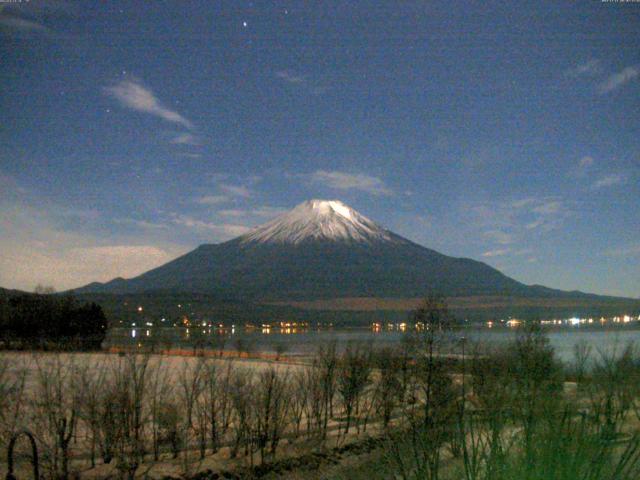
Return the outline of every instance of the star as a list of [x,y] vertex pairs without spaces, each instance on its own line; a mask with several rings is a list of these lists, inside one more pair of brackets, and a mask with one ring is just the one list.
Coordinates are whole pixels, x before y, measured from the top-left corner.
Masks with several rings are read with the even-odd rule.
[[247,28],[248,24],[246,21],[243,21],[243,27],[246,28]]

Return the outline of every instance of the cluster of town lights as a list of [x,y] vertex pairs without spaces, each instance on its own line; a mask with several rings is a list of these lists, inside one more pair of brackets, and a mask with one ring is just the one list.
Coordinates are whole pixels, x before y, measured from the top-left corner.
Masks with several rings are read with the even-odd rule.
[[[563,319],[549,319],[539,321],[543,325],[553,325],[560,326],[565,325],[574,326],[596,324],[601,324],[601,325],[609,323],[620,324],[624,324],[636,321],[640,321],[640,314],[636,317],[628,315],[622,315],[624,316],[605,317],[595,318],[591,317],[585,318],[574,317]],[[516,327],[522,324],[523,320],[511,318],[507,320],[502,319],[498,321],[487,321],[486,325],[490,328],[498,323],[505,324],[510,327]]]
[[[598,324],[626,324],[632,322],[640,321],[640,316],[623,315],[619,316],[594,318],[590,317],[581,318],[575,317],[560,319],[550,319],[540,320],[541,325],[562,326],[574,326]],[[264,323],[257,325],[247,323],[243,326],[245,331],[259,331],[264,334],[269,334],[273,331],[282,334],[292,334],[306,332],[309,328],[309,322],[281,321],[270,323]],[[236,328],[235,324],[228,327],[224,324],[205,320],[192,321],[185,315],[177,322],[169,322],[173,327],[180,326],[185,328],[186,337],[190,337],[190,327],[201,327],[203,334],[211,334],[213,329],[220,334],[228,332],[235,334]],[[409,328],[413,328],[419,331],[424,329],[425,325],[418,323],[412,325],[405,322],[396,323],[392,322],[372,322],[371,329],[374,333],[389,332],[405,332]],[[486,321],[485,325],[490,329],[497,325],[511,327],[517,327],[524,323],[524,320],[516,318],[503,319]],[[151,336],[150,327],[154,326],[154,321],[144,321],[146,336]],[[136,338],[138,328],[136,322],[131,322],[131,337]],[[333,329],[333,323],[316,325],[318,330],[325,328]],[[167,318],[161,318],[157,326],[166,326]],[[136,307],[137,313],[143,313],[144,309],[141,305]],[[182,308],[182,304],[177,304],[178,308]]]

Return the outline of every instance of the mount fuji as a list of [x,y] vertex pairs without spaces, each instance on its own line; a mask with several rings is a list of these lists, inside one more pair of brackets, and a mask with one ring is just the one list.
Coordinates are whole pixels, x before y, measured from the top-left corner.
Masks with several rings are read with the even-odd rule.
[[212,294],[255,302],[284,302],[355,298],[414,298],[423,296],[428,292],[436,292],[449,297],[484,296],[554,298],[604,298],[577,292],[565,292],[540,286],[528,286],[509,277],[481,262],[466,258],[453,258],[419,245],[388,230],[339,201],[311,200],[298,205],[292,210],[242,236],[220,244],[206,244],[166,264],[131,279],[118,278],[106,283],[93,283],[74,291],[78,293],[108,294],[175,293]]

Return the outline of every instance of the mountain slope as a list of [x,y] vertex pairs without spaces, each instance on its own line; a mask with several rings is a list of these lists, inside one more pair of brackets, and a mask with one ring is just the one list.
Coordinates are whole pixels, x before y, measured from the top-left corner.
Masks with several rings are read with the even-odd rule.
[[158,291],[210,293],[236,298],[262,301],[297,300],[355,297],[389,297],[404,298],[421,296],[428,292],[437,292],[447,296],[498,295],[550,297],[584,295],[577,292],[570,293],[536,286],[527,286],[508,277],[488,265],[471,259],[450,257],[416,244],[387,230],[338,201],[311,200],[299,205],[291,211],[245,235],[221,244],[203,245],[183,256],[130,280],[116,279],[104,284],[93,283],[76,291],[80,293],[137,293]]

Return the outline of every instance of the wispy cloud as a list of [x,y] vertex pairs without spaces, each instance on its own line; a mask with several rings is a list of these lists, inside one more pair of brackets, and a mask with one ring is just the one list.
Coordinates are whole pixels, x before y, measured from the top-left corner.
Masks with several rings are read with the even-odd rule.
[[[220,193],[204,195],[196,198],[193,201],[201,205],[207,205],[211,206],[215,205],[219,205],[241,199],[246,199],[251,198],[252,193],[248,186],[226,183],[219,183],[217,187]],[[256,183],[258,177],[250,177],[244,181],[251,183]]]
[[229,195],[240,197],[247,198],[251,196],[251,192],[246,186],[236,185],[225,184],[221,184],[219,187],[221,190]]
[[640,255],[640,242],[635,244],[629,245],[621,247],[609,249],[604,252],[605,256],[619,257],[623,256],[626,257]]
[[539,229],[545,232],[549,232],[558,228],[563,224],[564,220],[572,214],[565,201],[553,198],[541,199],[531,206],[528,213],[536,218],[526,223],[525,230],[532,230]]
[[306,76],[292,71],[293,70],[282,70],[276,72],[275,75],[278,78],[288,83],[298,84],[306,81]]
[[[106,281],[118,276],[131,277],[158,266],[185,252],[184,247],[167,243],[160,245],[145,241],[144,237],[106,238],[102,235],[87,232],[88,221],[83,223],[82,231],[68,228],[68,216],[83,215],[82,210],[56,205],[46,204],[35,206],[24,202],[4,201],[0,200],[0,229],[4,233],[0,237],[0,286],[30,290],[38,283],[54,286],[59,290],[77,287],[93,281]],[[89,210],[85,216],[93,216]]]
[[597,59],[591,59],[587,61],[574,66],[570,68],[565,71],[565,75],[569,77],[578,77],[587,76],[591,77],[601,73],[602,70],[601,61]]
[[567,176],[576,179],[583,179],[593,170],[592,168],[595,163],[595,160],[592,156],[587,155],[580,157],[575,165],[573,165],[567,173]]
[[119,101],[124,106],[131,109],[153,115],[173,123],[179,124],[187,128],[193,128],[193,124],[187,119],[177,112],[165,107],[158,99],[151,90],[136,80],[124,80],[114,85],[104,89],[105,93]]
[[371,176],[366,174],[355,174],[337,171],[318,170],[307,176],[312,183],[321,184],[333,189],[347,191],[352,190],[363,191],[375,195],[393,195],[393,191],[385,185],[384,181],[378,177]]
[[131,277],[167,262],[175,257],[169,252],[154,245],[108,245],[106,246],[90,246],[71,249],[64,255],[79,265],[105,266],[109,266],[109,273],[100,275],[103,280],[111,279],[118,276]]
[[176,135],[171,141],[172,144],[182,145],[197,146],[203,145],[200,138],[190,133],[186,132]]
[[605,94],[611,92],[620,88],[635,79],[640,75],[640,69],[636,66],[630,66],[617,73],[611,75],[603,82],[599,85],[598,90],[600,94]]
[[506,256],[506,255],[513,256],[519,256],[530,255],[534,250],[527,248],[520,249],[504,248],[500,248],[483,252],[481,256],[489,258],[491,257]]
[[174,224],[201,231],[208,231],[223,239],[229,239],[246,233],[252,229],[244,225],[224,223],[216,223],[200,220],[188,215],[176,214],[172,214],[172,220]]
[[195,202],[202,205],[217,205],[228,202],[231,199],[226,195],[206,195],[196,199]]
[[42,24],[30,19],[0,11],[0,27],[7,30],[12,31],[30,33],[51,33],[51,30]]
[[533,230],[538,228],[544,225],[544,219],[540,218],[526,224],[525,227],[528,230]]
[[217,212],[219,215],[229,217],[242,217],[247,215],[248,211],[247,210],[239,209],[225,209]]
[[117,224],[130,225],[143,229],[154,230],[165,230],[169,228],[169,226],[165,224],[161,223],[157,223],[144,220],[140,220],[131,218],[119,218],[112,221]]
[[287,211],[287,209],[276,207],[263,206],[250,209],[229,209],[221,210],[217,212],[219,215],[227,217],[250,217],[271,218],[281,214]]
[[484,233],[485,237],[487,237],[496,242],[504,245],[509,244],[513,242],[513,235],[507,233],[500,230],[491,230]]
[[549,215],[558,213],[562,210],[563,206],[562,202],[558,200],[554,200],[550,201],[547,201],[539,204],[531,209],[535,213],[543,215]]
[[488,257],[486,258],[501,256],[507,255],[510,251],[509,249],[498,249],[494,250],[486,251],[481,255],[484,257]]
[[583,156],[579,161],[579,168],[583,169],[589,167],[594,164],[594,159],[590,156]]
[[[528,240],[534,232],[547,233],[561,227],[564,223],[573,213],[571,209],[563,199],[558,197],[530,197],[500,201],[486,202],[474,205],[465,205],[461,213],[462,217],[469,228],[473,229],[475,238],[480,238],[491,247],[488,251],[497,250],[501,251],[508,250],[513,254],[521,251],[512,246]],[[512,247],[506,249],[507,244]]]
[[329,85],[326,77],[324,78],[315,77],[297,72],[290,69],[275,71],[275,77],[283,82],[287,83],[292,87],[296,87],[300,92],[304,92],[315,96],[325,94],[329,89]]
[[596,190],[621,184],[624,182],[624,177],[619,174],[610,174],[602,177],[592,184],[592,189]]
[[537,199],[530,197],[512,201],[511,204],[512,207],[518,209],[528,206],[533,205],[535,205],[538,201]]

